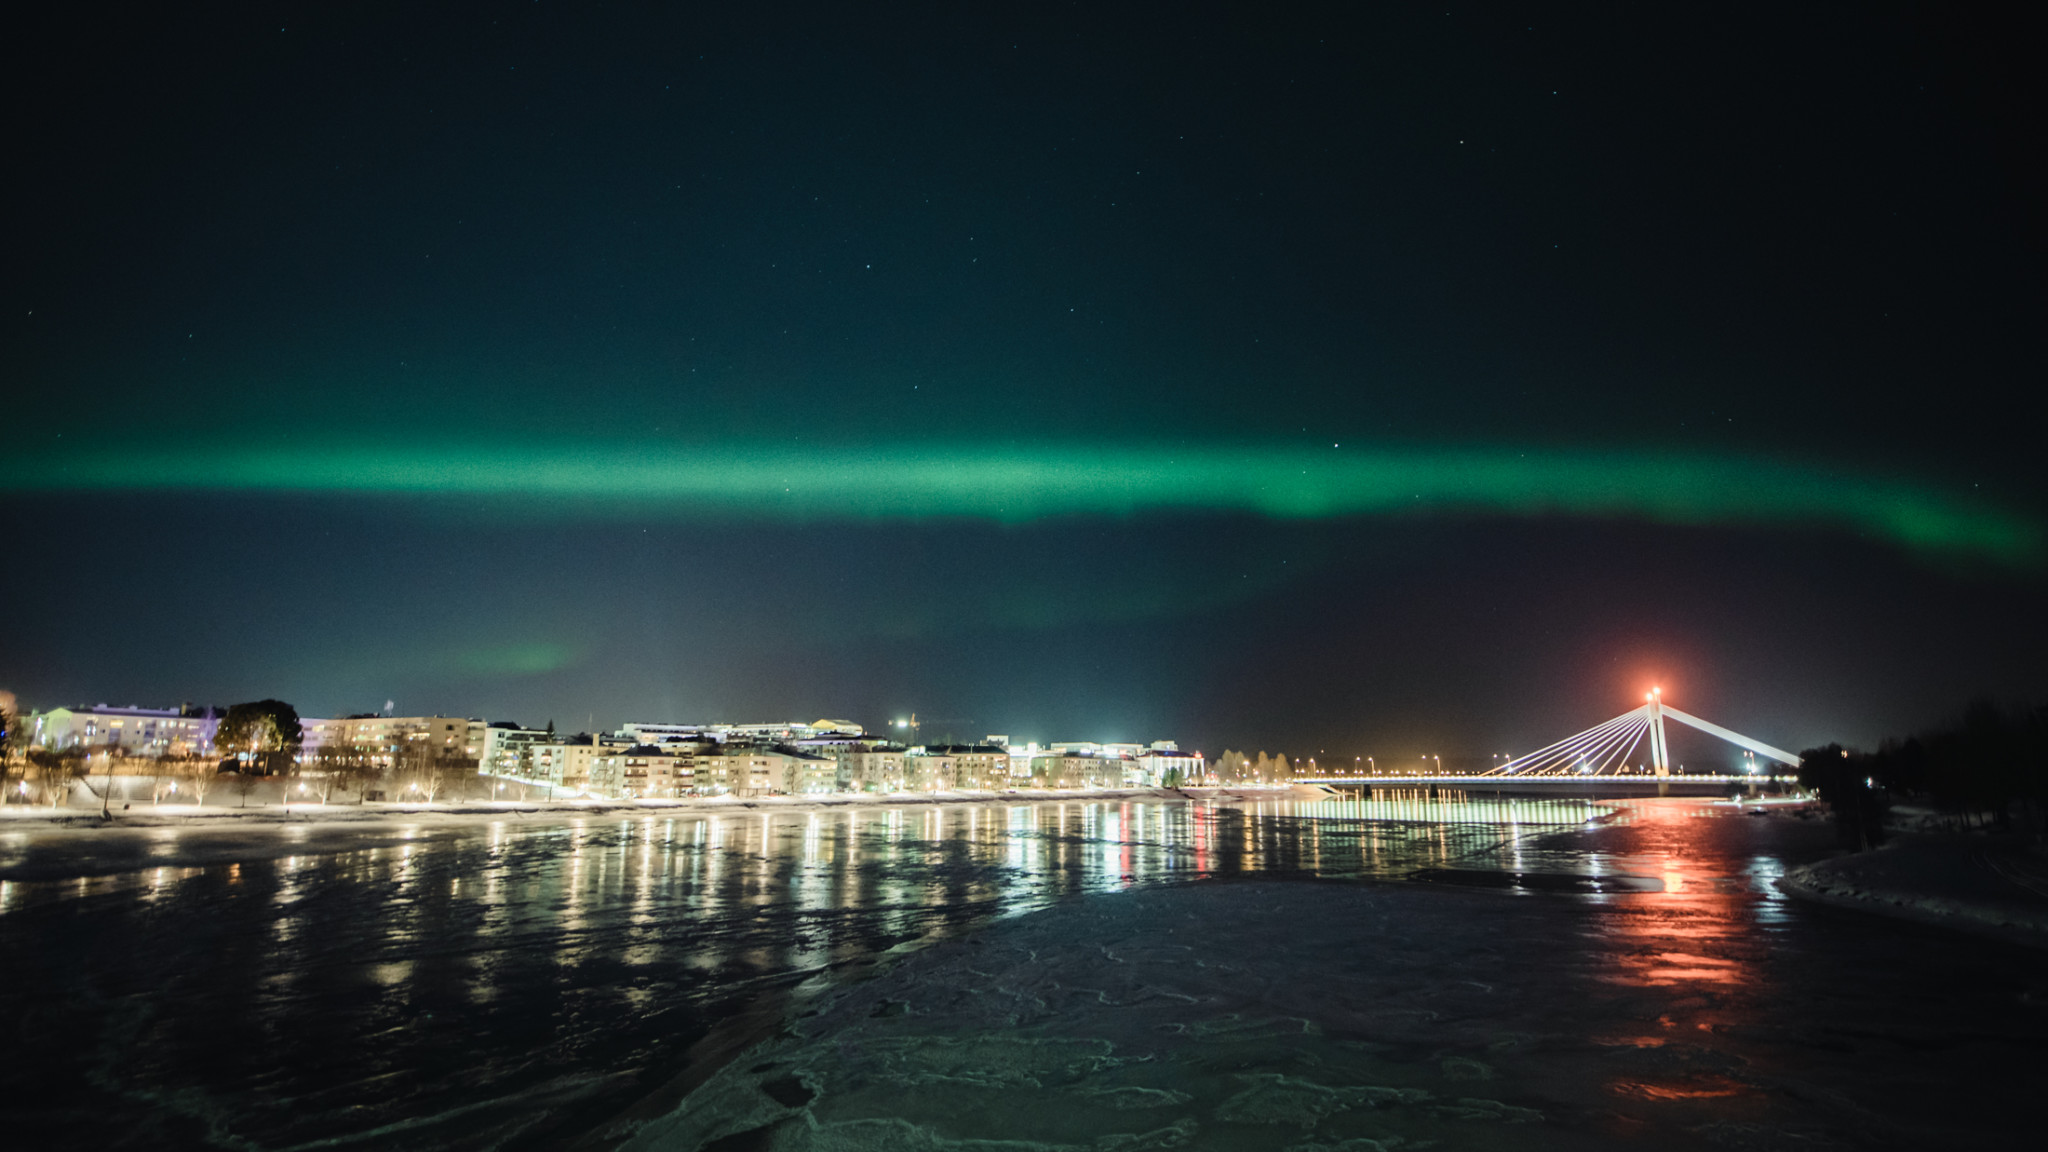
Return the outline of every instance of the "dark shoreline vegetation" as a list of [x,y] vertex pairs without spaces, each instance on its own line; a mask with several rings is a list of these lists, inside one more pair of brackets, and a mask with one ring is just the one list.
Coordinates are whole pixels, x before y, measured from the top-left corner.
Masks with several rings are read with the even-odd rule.
[[1972,702],[1958,720],[1905,737],[1885,739],[1873,753],[1832,744],[1802,751],[1799,783],[1829,805],[1844,847],[1863,849],[1877,846],[1886,840],[1886,819],[1895,803],[1903,801],[1933,807],[1946,831],[1985,830],[2019,833],[2038,843],[2042,836],[2048,805],[2048,706],[2003,706],[1987,698]]

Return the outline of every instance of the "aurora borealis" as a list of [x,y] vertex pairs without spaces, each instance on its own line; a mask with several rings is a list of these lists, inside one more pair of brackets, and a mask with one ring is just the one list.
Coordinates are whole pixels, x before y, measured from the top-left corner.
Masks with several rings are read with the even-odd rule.
[[582,8],[544,3],[290,5],[264,11],[39,12],[12,41],[21,197],[0,322],[0,508],[11,526],[0,684],[30,702],[287,699],[309,716],[383,705],[582,727],[642,719],[946,715],[1026,738],[1181,739],[1195,746],[1488,752],[1620,712],[1650,675],[1685,687],[1685,706],[1786,745],[1914,728],[1980,694],[2048,697],[2048,490],[2039,461],[2043,236],[2025,36],[1930,10],[1370,8],[864,11],[818,6]]
[[2032,567],[2043,559],[2040,527],[2024,516],[1958,499],[1927,486],[1790,467],[1758,459],[1507,450],[1349,451],[1334,443],[1327,452],[1193,445],[1176,450],[1104,443],[1006,452],[909,445],[860,450],[678,450],[622,448],[396,451],[386,448],[256,451],[217,448],[170,455],[137,448],[21,471],[13,482],[24,489],[419,495],[528,499],[525,513],[546,518],[550,503],[587,516],[612,506],[614,514],[871,520],[964,517],[1011,523],[1075,514],[1121,516],[1147,511],[1246,512],[1283,519],[1453,512],[1521,516],[1557,515],[1636,520],[1665,525],[1756,525],[1842,529],[1920,553]]

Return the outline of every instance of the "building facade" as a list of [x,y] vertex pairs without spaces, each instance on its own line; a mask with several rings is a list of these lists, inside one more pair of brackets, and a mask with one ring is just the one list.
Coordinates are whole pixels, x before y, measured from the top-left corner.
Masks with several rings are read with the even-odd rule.
[[710,740],[720,743],[793,744],[824,736],[861,737],[865,731],[860,725],[844,720],[820,719],[810,723],[796,721],[758,724],[737,724],[723,723],[695,724],[634,722],[623,725],[616,735],[638,743],[659,744],[673,740]]
[[884,794],[906,791],[906,748],[885,742],[876,742],[863,746],[852,746],[836,750],[835,755],[838,765],[838,780],[841,790],[861,793]]
[[616,790],[609,794],[626,799],[674,799],[705,794],[699,790],[708,783],[711,766],[703,762],[711,756],[709,747],[700,744],[673,742],[665,745],[639,744],[611,751],[604,758],[599,775],[606,780],[616,780]]
[[992,745],[936,745],[911,749],[903,765],[910,790],[921,792],[950,791],[984,791],[1001,790],[1012,786],[1009,752],[1004,748]]
[[1035,786],[1068,789],[1091,788],[1109,788],[1125,786],[1127,761],[1121,757],[1079,752],[1044,752],[1031,758],[1031,781]]
[[1131,760],[1138,768],[1135,784],[1144,787],[1163,787],[1169,779],[1191,783],[1201,781],[1207,770],[1205,759],[1200,752],[1182,752],[1172,742],[1160,741]]
[[529,745],[526,752],[532,773],[530,779],[572,792],[601,796],[616,796],[619,782],[612,775],[613,765],[599,763],[633,745],[635,741],[585,735],[577,735]]
[[393,717],[376,714],[359,714],[333,719],[302,719],[302,762],[311,762],[322,750],[343,747],[364,751],[374,766],[392,769],[457,766],[465,762],[474,771],[481,761],[487,727],[481,719],[434,716]]
[[83,748],[108,751],[118,756],[171,757],[210,756],[214,752],[213,740],[221,715],[220,710],[188,706],[172,709],[150,709],[133,706],[115,707],[102,704],[89,707],[59,708],[33,714],[22,721],[31,745],[52,749]]
[[556,735],[544,730],[530,730],[507,724],[493,723],[484,730],[481,748],[479,771],[483,774],[521,779],[533,779],[531,750],[534,746],[554,741]]

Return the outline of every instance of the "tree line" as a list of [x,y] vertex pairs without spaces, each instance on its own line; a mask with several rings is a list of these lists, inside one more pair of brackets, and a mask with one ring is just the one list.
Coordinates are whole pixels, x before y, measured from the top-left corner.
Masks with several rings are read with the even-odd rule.
[[2048,812],[2048,706],[2012,707],[1983,698],[1970,704],[1958,719],[1902,738],[1886,738],[1873,753],[1833,744],[1801,752],[1800,783],[1829,804],[1846,845],[1867,848],[1883,841],[1883,821],[1893,802],[1904,801],[1935,808],[1953,828],[2023,828],[2039,836]]
[[1285,782],[1291,777],[1292,769],[1285,755],[1268,756],[1263,750],[1253,759],[1238,751],[1227,750],[1212,764],[1211,771],[1222,785],[1272,784]]

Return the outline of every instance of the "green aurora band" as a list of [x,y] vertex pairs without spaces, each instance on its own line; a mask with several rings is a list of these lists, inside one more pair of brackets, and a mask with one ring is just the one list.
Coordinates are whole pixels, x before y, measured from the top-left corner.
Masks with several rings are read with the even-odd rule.
[[928,446],[688,449],[660,445],[552,445],[535,447],[338,447],[160,451],[135,449],[13,460],[0,467],[0,489],[17,491],[161,491],[354,494],[509,499],[578,511],[817,520],[970,517],[1013,523],[1064,514],[1126,515],[1149,510],[1246,512],[1287,519],[1439,512],[1636,519],[1670,525],[1826,526],[1874,538],[1917,552],[2036,568],[2044,559],[2043,534],[2035,519],[1925,485],[1745,457],[1497,448],[1308,450],[1281,447],[1068,445],[997,449]]

